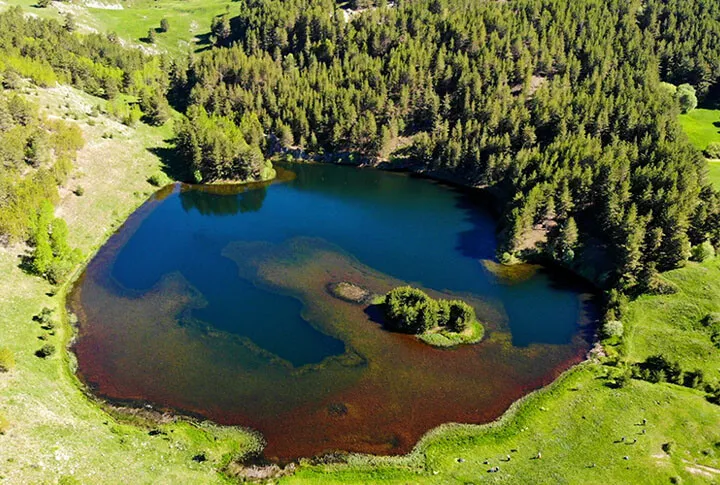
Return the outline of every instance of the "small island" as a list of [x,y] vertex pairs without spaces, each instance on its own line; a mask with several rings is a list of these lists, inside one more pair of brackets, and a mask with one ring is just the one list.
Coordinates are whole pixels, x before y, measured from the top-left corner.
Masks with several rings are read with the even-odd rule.
[[330,294],[337,298],[348,302],[360,304],[366,304],[372,302],[375,296],[375,295],[365,288],[350,282],[343,281],[328,284],[327,289]]
[[408,286],[402,286],[394,289],[387,293],[382,304],[384,312],[384,327],[392,331],[414,334],[421,340],[430,345],[440,347],[448,347],[464,344],[476,343],[483,339],[484,327],[477,319],[473,307],[460,300],[435,300],[421,290]]

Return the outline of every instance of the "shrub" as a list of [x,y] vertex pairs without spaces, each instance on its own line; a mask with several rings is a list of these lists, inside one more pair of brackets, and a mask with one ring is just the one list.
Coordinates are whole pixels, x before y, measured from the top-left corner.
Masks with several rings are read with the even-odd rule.
[[9,349],[5,348],[0,348],[0,372],[8,372],[13,369],[15,365],[15,361],[13,353]]
[[602,333],[605,338],[611,338],[615,337],[619,338],[623,336],[624,328],[622,322],[615,320],[611,320],[605,322],[602,328]]
[[677,293],[679,291],[679,287],[674,283],[665,279],[658,275],[653,275],[647,280],[643,281],[641,285],[646,293],[653,295],[669,295]]
[[716,328],[720,329],[720,312],[714,312],[708,314],[702,321],[703,325],[710,328]]
[[715,249],[709,241],[705,241],[698,245],[693,247],[691,251],[691,258],[693,261],[702,262],[712,258],[716,255]]
[[619,388],[625,388],[631,381],[632,376],[630,370],[626,367],[621,367],[617,373],[613,375],[612,384],[614,384],[610,387]]
[[720,142],[713,142],[709,143],[705,150],[705,154],[708,158],[715,159],[720,159]]
[[498,257],[499,262],[502,264],[511,264],[516,263],[517,259],[512,253],[508,252],[502,252]]
[[56,350],[55,346],[51,344],[46,344],[37,351],[36,351],[35,355],[38,357],[42,358],[46,358],[54,354]]
[[48,307],[44,307],[40,312],[40,313],[33,317],[33,319],[42,325],[46,325],[52,321],[52,317],[54,310]]
[[160,187],[168,184],[171,180],[163,173],[155,173],[147,179],[148,183],[156,187]]
[[85,192],[83,187],[81,186],[79,186],[74,190],[74,194],[77,196],[83,196]]
[[716,347],[720,348],[720,312],[717,312],[708,314],[702,321],[702,323],[706,328],[711,340]]
[[385,301],[386,326],[394,330],[410,333],[422,333],[436,326],[438,321],[438,304],[426,294],[420,290],[407,286],[392,289],[386,296]]
[[687,113],[691,111],[696,107],[698,102],[695,89],[689,84],[682,84],[678,86],[676,94],[682,113]]
[[713,404],[720,405],[720,386],[714,387],[709,386],[704,390],[708,393],[706,397],[707,401]]
[[76,257],[64,259],[55,258],[49,266],[47,270],[46,276],[49,282],[53,284],[60,284],[65,281],[70,274],[75,264]]

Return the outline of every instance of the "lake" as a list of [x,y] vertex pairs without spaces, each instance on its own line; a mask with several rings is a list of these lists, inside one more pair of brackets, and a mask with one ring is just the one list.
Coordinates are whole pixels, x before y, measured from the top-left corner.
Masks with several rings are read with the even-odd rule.
[[[593,328],[594,308],[589,288],[567,274],[527,265],[507,269],[495,263],[496,220],[478,195],[410,175],[332,165],[292,164],[279,169],[278,181],[244,186],[197,187],[174,185],[159,191],[126,221],[93,258],[71,293],[68,306],[79,317],[79,336],[74,346],[81,378],[96,394],[112,401],[141,404],[198,415],[222,424],[242,425],[258,430],[266,440],[265,457],[280,462],[337,450],[387,454],[407,453],[426,431],[444,422],[485,423],[498,417],[514,400],[552,381],[558,374],[584,358]],[[411,336],[387,332],[364,306],[334,298],[326,287],[341,280],[355,283],[380,295],[403,283],[420,287],[435,297],[462,298],[473,306],[487,330],[483,342],[447,350],[430,347]]]

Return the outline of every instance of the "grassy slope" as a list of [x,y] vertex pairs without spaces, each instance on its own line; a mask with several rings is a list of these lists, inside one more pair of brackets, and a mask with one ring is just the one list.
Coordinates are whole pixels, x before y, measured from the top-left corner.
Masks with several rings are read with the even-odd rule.
[[719,191],[720,189],[720,161],[709,161],[709,176],[710,180]]
[[[175,54],[182,54],[204,48],[207,44],[203,44],[203,36],[209,32],[212,18],[225,12],[227,6],[232,8],[232,0],[164,0],[160,2],[149,0],[135,0],[131,2],[120,2],[116,0],[99,0],[89,3],[93,5],[123,5],[123,10],[88,7],[81,3],[76,4],[53,2],[49,8],[36,8],[36,0],[11,0],[6,4],[22,6],[24,10],[34,15],[61,20],[64,13],[73,13],[81,31],[115,32],[126,42],[142,45]],[[143,42],[150,28],[158,28],[162,18],[167,18],[171,27],[167,33],[157,33],[155,47]]]
[[[162,425],[167,435],[149,436],[147,430],[115,420],[85,397],[69,369],[67,352],[58,353],[45,361],[32,355],[44,343],[36,338],[44,332],[31,319],[43,306],[58,307],[61,303],[60,296],[48,297],[49,285],[40,279],[25,274],[17,267],[22,248],[0,249],[0,272],[3,276],[0,288],[0,345],[10,347],[18,363],[12,372],[0,375],[0,411],[10,422],[10,430],[0,437],[0,483],[53,483],[62,476],[73,476],[83,483],[211,483],[224,481],[216,471],[219,462],[250,443],[250,436],[233,428],[201,427],[186,423]],[[159,170],[160,161],[145,148],[162,145],[168,130],[143,127],[133,130],[103,118],[94,119],[95,126],[89,126],[87,117],[80,115],[87,145],[80,153],[70,188],[83,187],[86,192],[81,198],[66,190],[59,209],[69,223],[73,243],[89,255],[129,213],[148,196],[152,189],[145,179]],[[70,89],[35,90],[35,98],[47,113],[55,114],[87,112],[87,106],[101,102]],[[50,341],[60,349],[70,336],[62,325]],[[193,455],[205,452],[209,460],[203,464],[192,461]],[[102,139],[103,133],[114,133],[113,139]]]
[[710,142],[720,142],[720,126],[716,126],[714,123],[720,123],[720,110],[707,109],[697,108],[688,113],[680,116],[680,121],[685,132],[692,143],[700,150],[704,150]]
[[[691,142],[700,150],[704,150],[710,142],[720,142],[720,110],[716,109],[701,109],[699,108],[679,117],[683,128]],[[709,167],[709,178],[716,188],[720,189],[720,161],[708,161]]]

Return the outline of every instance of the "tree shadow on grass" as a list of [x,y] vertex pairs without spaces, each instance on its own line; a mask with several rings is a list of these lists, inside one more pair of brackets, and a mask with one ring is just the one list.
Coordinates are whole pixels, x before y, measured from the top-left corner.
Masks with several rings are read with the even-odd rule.
[[164,140],[169,145],[165,146],[147,148],[149,152],[160,158],[162,165],[161,169],[167,176],[173,180],[183,182],[187,182],[191,180],[191,175],[187,167],[183,162],[172,140]]
[[17,256],[20,261],[17,267],[26,274],[30,275],[37,276],[37,274],[33,266],[33,260],[32,253],[27,252]]
[[211,38],[213,33],[208,32],[207,33],[195,35],[196,40],[195,43],[196,48],[195,48],[194,52],[197,53],[210,49],[213,45]]

